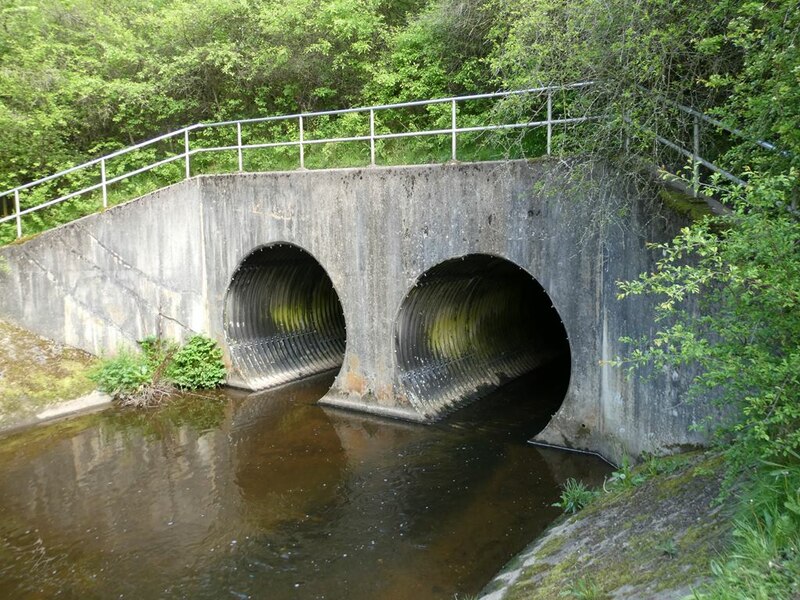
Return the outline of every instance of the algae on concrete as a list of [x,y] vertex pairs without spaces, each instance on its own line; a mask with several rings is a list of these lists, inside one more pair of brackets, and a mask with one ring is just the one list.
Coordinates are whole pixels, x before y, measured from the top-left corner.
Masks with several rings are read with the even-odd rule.
[[680,469],[653,474],[644,483],[602,495],[583,511],[559,522],[511,562],[486,588],[480,597],[486,600],[544,600],[562,597],[582,597],[582,588],[591,589],[593,598],[634,599],[682,599],[702,583],[709,574],[710,561],[718,556],[730,539],[731,521],[725,506],[717,502],[723,477],[718,456],[701,454],[688,457]]
[[61,401],[74,399],[94,391],[95,385],[88,377],[88,373],[96,362],[96,358],[87,353],[43,338],[6,322],[0,321],[0,430],[31,419],[38,412]]

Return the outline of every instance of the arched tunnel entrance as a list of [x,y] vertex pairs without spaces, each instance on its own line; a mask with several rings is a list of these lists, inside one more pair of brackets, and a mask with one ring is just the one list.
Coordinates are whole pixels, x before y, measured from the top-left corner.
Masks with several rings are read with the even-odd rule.
[[278,385],[340,367],[343,360],[346,339],[344,314],[338,295],[327,272],[311,254],[292,244],[276,244],[257,249],[245,258],[234,273],[226,294],[224,306],[224,329],[233,367],[249,389],[261,389]]
[[473,254],[440,263],[423,274],[405,298],[396,321],[395,340],[400,382],[409,399],[418,411],[431,418],[436,418],[494,390],[506,383],[546,365],[552,365],[554,376],[560,378],[559,386],[566,392],[569,376],[569,346],[566,331],[557,312],[542,286],[525,271],[507,260],[483,254]]

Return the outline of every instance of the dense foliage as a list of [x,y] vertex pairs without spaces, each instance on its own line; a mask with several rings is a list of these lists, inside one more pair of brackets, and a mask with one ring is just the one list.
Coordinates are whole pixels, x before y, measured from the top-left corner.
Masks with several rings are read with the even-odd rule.
[[373,100],[428,97],[490,86],[477,63],[486,51],[483,41],[485,26],[479,3],[457,1],[426,7],[422,1],[346,0],[315,2],[308,0],[136,0],[132,2],[109,2],[105,0],[3,0],[0,15],[0,186],[3,190],[120,147],[196,122],[347,107]]
[[[565,98],[559,109],[571,115],[589,114],[606,116],[578,136],[564,135],[562,150],[612,153],[622,148],[620,117],[629,116],[643,148],[652,153],[648,131],[683,133],[685,125],[642,88],[714,113],[754,139],[767,139],[791,154],[780,155],[781,169],[798,164],[800,101],[795,38],[800,27],[800,12],[791,0],[760,2],[741,0],[678,2],[671,0],[617,0],[611,4],[587,0],[328,0],[320,3],[307,0],[138,0],[123,3],[94,0],[2,0],[0,14],[0,184],[2,190],[119,147],[196,122],[427,98],[451,94],[590,80],[597,82],[590,93]],[[731,167],[774,167],[775,155],[740,152],[740,144],[725,139],[718,150],[729,152]],[[325,127],[323,119],[309,127]]]
[[785,458],[800,450],[800,244],[800,220],[784,203],[796,184],[797,174],[793,171],[786,175],[752,176],[747,189],[732,191],[728,201],[736,205],[733,213],[724,217],[706,218],[684,229],[673,242],[656,247],[664,254],[655,271],[635,281],[621,283],[625,294],[651,294],[660,298],[656,314],[662,328],[631,355],[633,363],[654,361],[659,367],[697,365],[703,369],[692,390],[697,398],[711,398],[734,418],[731,424],[718,430],[725,441],[736,441],[729,451],[755,454],[768,459]]
[[178,388],[191,390],[215,388],[225,382],[226,370],[222,358],[222,351],[215,341],[201,335],[194,335],[172,355],[170,364],[167,370],[167,376]]

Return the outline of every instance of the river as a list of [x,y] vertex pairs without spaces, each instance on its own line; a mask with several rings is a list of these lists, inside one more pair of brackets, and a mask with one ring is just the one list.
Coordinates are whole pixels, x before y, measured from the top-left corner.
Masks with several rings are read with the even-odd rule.
[[552,506],[568,476],[597,485],[609,470],[598,458],[532,446],[525,441],[545,424],[563,391],[539,373],[522,378],[434,426],[389,421],[321,407],[315,403],[331,385],[333,375],[324,375],[266,393],[247,395],[235,390],[182,398],[167,407],[147,412],[114,409],[18,433],[0,440],[0,597],[20,599],[59,598],[235,598],[360,600],[453,599],[476,593],[504,563],[548,526],[561,511]]

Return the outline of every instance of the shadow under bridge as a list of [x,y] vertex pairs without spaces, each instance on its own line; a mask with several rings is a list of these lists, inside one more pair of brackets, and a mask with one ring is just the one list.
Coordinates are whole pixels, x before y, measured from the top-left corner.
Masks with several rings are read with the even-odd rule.
[[525,271],[511,262],[490,255],[474,254],[441,262],[423,274],[405,298],[396,321],[395,338],[399,381],[409,400],[420,414],[432,419],[443,415],[493,391],[502,385],[546,365],[557,365],[554,374],[569,381],[569,344],[564,326],[548,295],[539,283]]

